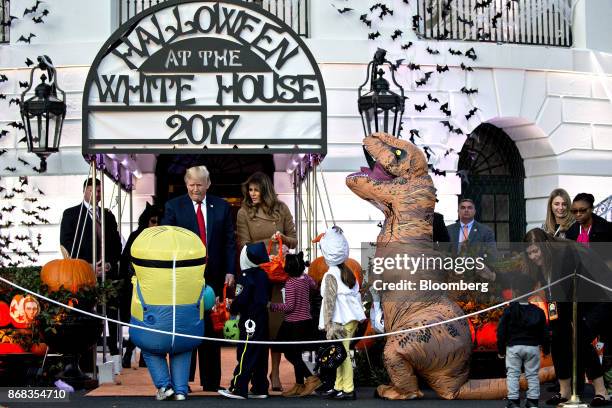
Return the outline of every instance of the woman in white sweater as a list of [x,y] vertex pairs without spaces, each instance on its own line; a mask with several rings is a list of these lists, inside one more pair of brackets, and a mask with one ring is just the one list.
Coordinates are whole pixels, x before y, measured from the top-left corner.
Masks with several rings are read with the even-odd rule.
[[[359,323],[366,318],[363,308],[357,280],[353,273],[344,263],[348,259],[349,251],[348,243],[339,227],[333,226],[320,240],[321,251],[329,269],[323,277],[321,285],[321,292],[323,300],[319,321],[319,330],[325,330],[327,339],[341,339],[348,355],[350,341],[348,339],[352,337]],[[333,389],[323,393],[325,397],[337,399],[355,399],[355,394],[353,380],[353,372],[351,360],[347,357],[336,372],[336,381]]]

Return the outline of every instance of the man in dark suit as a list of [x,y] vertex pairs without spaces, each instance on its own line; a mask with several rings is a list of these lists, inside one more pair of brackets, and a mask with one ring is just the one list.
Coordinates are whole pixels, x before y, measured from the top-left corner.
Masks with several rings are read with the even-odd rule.
[[[73,207],[66,209],[63,213],[60,229],[60,243],[66,253],[72,258],[85,260],[93,265],[92,231],[93,217],[92,205],[93,179],[89,178],[83,183],[83,202]],[[104,227],[105,279],[119,279],[119,261],[121,254],[121,239],[118,232],[117,221],[110,210],[104,208]],[[96,256],[97,260],[95,269],[99,278],[102,274],[101,256],[102,252],[101,231],[102,212],[99,205],[101,196],[100,182],[96,179],[96,193],[98,233]],[[116,324],[109,323],[109,333],[108,344],[110,355],[119,355],[118,344],[118,328]],[[118,316],[117,304],[107,305],[107,316],[116,320]],[[85,359],[84,367],[87,372],[89,362]]]
[[[208,171],[205,166],[198,166],[187,169],[184,179],[188,193],[173,199],[166,203],[162,225],[170,225],[182,227],[190,230],[200,236],[206,247],[207,253],[207,263],[205,271],[206,284],[212,287],[217,296],[221,293],[224,285],[233,286],[236,253],[235,232],[229,205],[225,200],[206,193],[211,184]],[[220,344],[215,342],[205,341],[192,353],[190,380],[194,380],[196,361],[196,354],[199,354],[200,380],[204,390],[216,392],[220,387],[221,370],[220,361]],[[212,337],[214,333],[209,312],[205,314],[205,333],[207,337]]]
[[459,221],[447,226],[453,253],[455,254],[465,252],[472,253],[472,250],[467,248],[467,244],[476,251],[475,256],[483,256],[486,252],[488,261],[497,258],[497,254],[495,238],[493,230],[487,226],[474,220],[476,213],[474,201],[468,198],[464,198],[459,201],[458,209]]

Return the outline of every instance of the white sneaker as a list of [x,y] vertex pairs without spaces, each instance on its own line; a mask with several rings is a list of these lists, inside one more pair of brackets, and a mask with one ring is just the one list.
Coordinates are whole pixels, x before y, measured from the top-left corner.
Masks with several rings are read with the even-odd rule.
[[254,394],[249,392],[248,397],[248,399],[263,399],[268,398],[268,394]]
[[157,390],[156,396],[156,400],[161,401],[166,400],[173,396],[175,391],[171,388],[162,387]]
[[177,401],[182,401],[186,400],[186,396],[183,394],[175,394],[174,396],[174,400]]
[[245,399],[245,397],[237,394],[232,393],[230,390],[224,389],[220,389],[222,390],[218,390],[218,393],[223,396],[228,398],[237,399]]

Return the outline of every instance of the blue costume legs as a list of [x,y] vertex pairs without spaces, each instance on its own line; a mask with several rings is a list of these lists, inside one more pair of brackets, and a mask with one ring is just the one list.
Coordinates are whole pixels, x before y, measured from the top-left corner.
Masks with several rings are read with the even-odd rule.
[[191,351],[170,355],[170,368],[166,359],[166,355],[154,354],[142,350],[143,355],[151,376],[156,388],[166,387],[170,387],[174,389],[175,393],[186,395],[188,394],[188,388],[189,370],[191,355]]

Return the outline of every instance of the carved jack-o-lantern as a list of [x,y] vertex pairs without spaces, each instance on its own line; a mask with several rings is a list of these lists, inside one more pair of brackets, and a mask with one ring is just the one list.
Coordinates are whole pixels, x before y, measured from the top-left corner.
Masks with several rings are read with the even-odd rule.
[[24,328],[28,327],[28,322],[25,315],[24,309],[24,305],[25,297],[21,295],[15,295],[12,300],[10,306],[10,316],[12,325],[17,328]]

